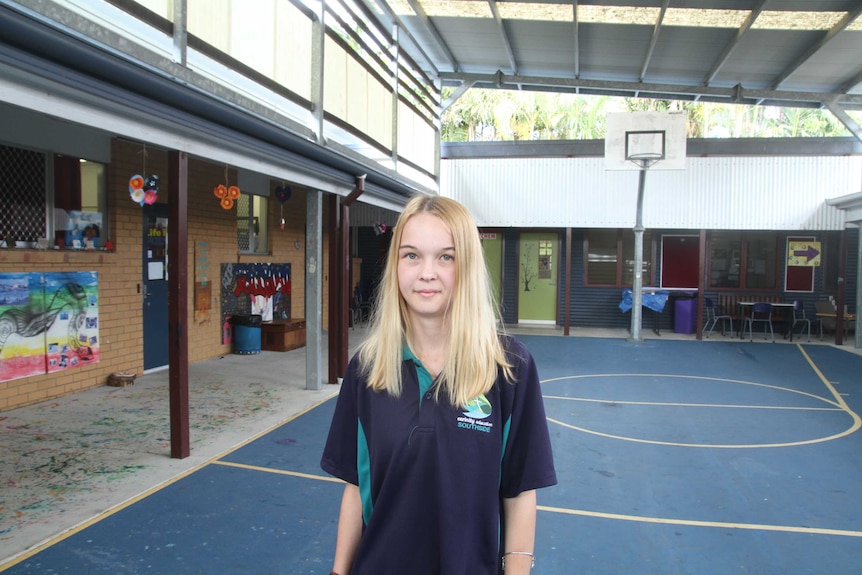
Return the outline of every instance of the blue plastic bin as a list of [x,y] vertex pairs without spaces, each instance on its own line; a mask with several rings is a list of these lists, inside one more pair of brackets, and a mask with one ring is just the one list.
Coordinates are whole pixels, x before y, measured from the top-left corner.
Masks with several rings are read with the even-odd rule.
[[238,315],[232,317],[231,322],[233,325],[233,353],[244,355],[251,354],[257,354],[261,352],[261,315]]

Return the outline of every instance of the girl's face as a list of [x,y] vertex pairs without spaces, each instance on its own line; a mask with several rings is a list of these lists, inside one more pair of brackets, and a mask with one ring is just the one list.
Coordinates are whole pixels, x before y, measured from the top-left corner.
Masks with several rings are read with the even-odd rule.
[[448,309],[457,279],[454,242],[450,231],[440,218],[426,213],[419,213],[408,220],[404,226],[398,251],[398,263],[397,267],[399,290],[406,303],[409,312],[414,319],[442,319]]

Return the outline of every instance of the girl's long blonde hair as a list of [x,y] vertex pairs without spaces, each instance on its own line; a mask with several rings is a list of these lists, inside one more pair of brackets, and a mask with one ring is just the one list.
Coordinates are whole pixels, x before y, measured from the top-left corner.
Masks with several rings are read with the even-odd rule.
[[408,202],[395,225],[381,282],[375,295],[374,307],[368,335],[359,352],[360,366],[371,388],[398,396],[401,391],[402,346],[405,341],[412,347],[412,331],[406,305],[400,294],[397,273],[399,248],[405,223],[416,214],[427,213],[440,218],[452,234],[457,272],[454,291],[447,314],[449,321],[448,355],[436,389],[437,396],[444,395],[454,406],[462,406],[489,390],[493,385],[501,368],[509,381],[513,377],[497,328],[497,313],[477,228],[469,210],[454,200],[438,196],[416,196]]

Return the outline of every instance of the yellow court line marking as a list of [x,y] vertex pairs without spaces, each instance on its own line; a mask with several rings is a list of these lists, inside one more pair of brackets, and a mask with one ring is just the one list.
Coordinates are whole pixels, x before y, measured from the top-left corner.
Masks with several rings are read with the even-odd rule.
[[[862,537],[862,532],[856,531],[834,529],[771,525],[692,520],[660,518],[589,511],[537,505],[538,510],[555,513],[656,524],[693,526],[698,527],[725,528],[812,534],[845,536],[850,537]],[[229,466],[256,471],[293,476],[308,479],[339,483],[344,483],[341,479],[325,476],[276,469],[221,461],[216,461],[215,464]]]
[[862,538],[862,532],[858,531],[835,529],[775,525],[706,521],[662,518],[617,514],[551,507],[542,505],[537,505],[538,510],[554,513],[628,521],[635,522],[657,524],[745,530],[826,535]]
[[796,344],[798,349],[814,371],[816,375],[820,378],[823,383],[836,399],[841,408],[855,415],[835,388],[833,384],[829,381],[800,344]]
[[283,470],[273,468],[250,465],[224,461],[213,461],[213,464],[269,473],[285,475],[303,478],[339,483],[345,483],[340,479],[332,477],[306,473]]
[[153,487],[130,499],[104,511],[98,515],[71,528],[63,533],[44,542],[14,557],[0,565],[1,572],[30,558],[42,551],[66,539],[136,503],[211,464],[219,463],[219,459],[231,453],[330,400],[338,395],[337,391],[305,409],[276,424],[233,447]]
[[835,398],[842,410],[849,414],[854,421],[854,425],[846,434],[854,432],[862,427],[862,419],[848,406],[841,393],[838,392],[832,383],[826,377],[807,353],[801,344],[797,344],[798,349],[825,386]]

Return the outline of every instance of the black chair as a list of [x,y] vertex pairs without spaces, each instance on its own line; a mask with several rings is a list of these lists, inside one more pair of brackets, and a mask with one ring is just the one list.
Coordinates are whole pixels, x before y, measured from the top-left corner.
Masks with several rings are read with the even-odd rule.
[[718,320],[722,320],[722,327],[721,331],[722,335],[725,335],[725,329],[727,322],[729,322],[731,336],[734,332],[732,316],[717,309],[717,308],[711,298],[705,298],[706,319],[703,330],[705,338],[708,338],[717,324]]
[[764,323],[764,340],[766,335],[767,325],[773,342],[775,342],[774,334],[772,326],[772,306],[770,303],[760,302],[753,304],[750,315],[745,320],[743,328],[743,338],[746,324],[748,327],[750,341],[753,341],[753,327],[754,323]]
[[360,327],[369,321],[372,311],[372,304],[364,298],[363,294],[358,285],[354,290],[353,301],[350,309],[351,315],[351,319],[353,326],[359,325]]
[[[795,300],[793,310],[793,320],[790,329],[790,342],[793,338],[793,332],[797,324],[803,325],[807,333],[809,343],[810,341],[811,320],[806,317],[804,306],[802,300]],[[802,332],[800,329],[800,336]]]

